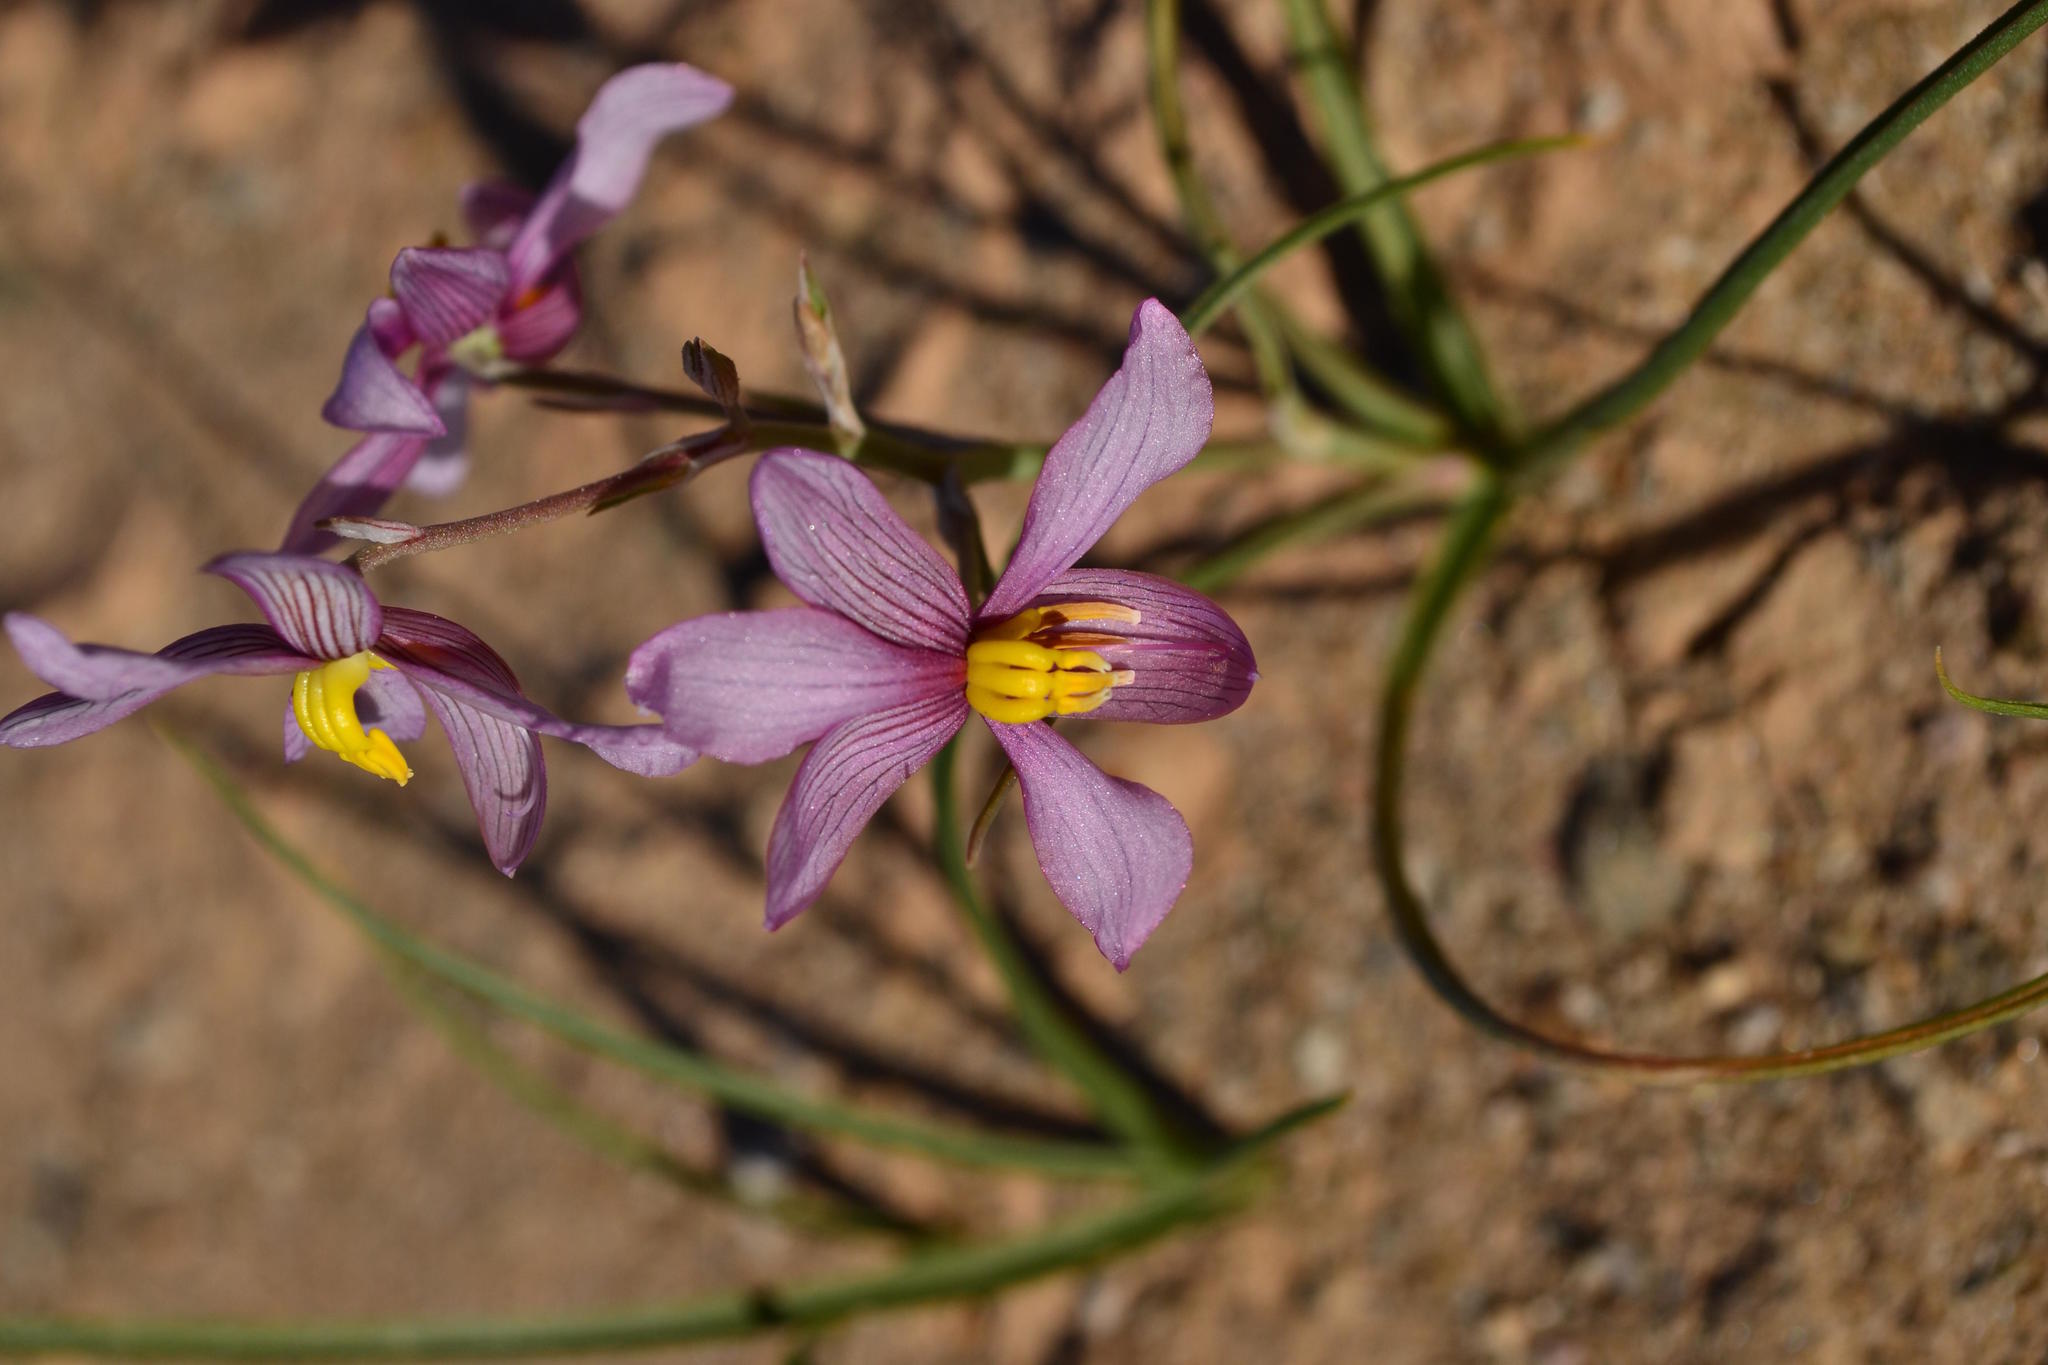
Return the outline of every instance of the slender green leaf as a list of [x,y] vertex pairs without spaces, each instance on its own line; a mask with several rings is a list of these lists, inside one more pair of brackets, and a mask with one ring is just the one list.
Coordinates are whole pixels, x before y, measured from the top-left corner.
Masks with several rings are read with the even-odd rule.
[[1938,681],[1952,699],[1975,710],[2001,716],[2035,719],[2048,719],[2048,703],[1985,698],[1963,691],[1952,682],[1945,668],[1941,652],[1938,647],[1935,653],[1935,667]]

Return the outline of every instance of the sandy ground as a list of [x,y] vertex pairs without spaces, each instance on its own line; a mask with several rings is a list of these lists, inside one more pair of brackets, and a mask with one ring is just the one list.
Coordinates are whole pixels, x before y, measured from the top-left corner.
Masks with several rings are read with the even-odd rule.
[[[1101,382],[1136,300],[1200,287],[1147,126],[1135,5],[787,0],[493,5],[20,3],[0,14],[0,606],[37,610],[80,637],[147,647],[243,610],[234,589],[188,571],[219,549],[271,543],[297,494],[346,443],[316,417],[348,336],[396,248],[455,226],[454,189],[478,173],[546,174],[583,99],[608,70],[647,54],[688,57],[745,91],[736,114],[667,148],[635,209],[585,253],[593,313],[573,360],[671,383],[679,342],[702,333],[763,387],[798,384],[786,301],[800,245],[833,287],[863,399],[875,413],[1021,437],[1055,434]],[[1645,1047],[1754,1050],[1828,1040],[1976,998],[2043,969],[2048,730],[1956,710],[1934,687],[1933,646],[1979,691],[2046,692],[2043,366],[2048,357],[2048,50],[2036,39],[1915,137],[1767,287],[1696,374],[1526,506],[1454,626],[1420,719],[1411,802],[1414,865],[1453,951],[1495,1000],[1547,1026]],[[1728,1092],[1649,1092],[1561,1075],[1480,1039],[1433,1002],[1390,942],[1363,841],[1370,699],[1428,525],[1283,555],[1226,597],[1258,648],[1264,680],[1239,715],[1185,733],[1099,727],[1089,752],[1174,798],[1196,830],[1196,880],[1128,976],[1112,974],[1044,889],[1014,817],[995,846],[996,883],[1071,991],[1221,1121],[1242,1126],[1337,1086],[1351,1107],[1287,1148],[1285,1186],[1242,1221],[1000,1300],[861,1323],[820,1341],[816,1361],[2037,1361],[2048,1348],[2048,1076],[2036,1021],[1856,1075]],[[255,850],[177,757],[136,721],[71,748],[0,761],[0,1310],[340,1316],[585,1309],[880,1263],[881,1247],[815,1238],[607,1167],[476,1078],[399,1002],[358,940]],[[559,750],[548,832],[516,882],[490,872],[447,758],[423,741],[402,794],[330,763],[277,764],[278,686],[227,679],[183,693],[164,713],[226,757],[281,822],[392,914],[578,1004],[819,1090],[934,1112],[1073,1113],[1000,1022],[1000,995],[917,853],[930,799],[914,784],[799,925],[760,932],[758,855],[793,762],[639,784]],[[1495,137],[1580,128],[1594,146],[1435,189],[1420,206],[1516,400],[1545,413],[1627,364],[1858,125],[2001,8],[1990,0],[1384,0],[1373,13],[1368,77],[1393,158],[1407,166]],[[632,644],[682,615],[777,601],[733,476],[606,516],[392,568],[383,592],[472,622],[562,711],[628,719],[616,679]],[[1188,88],[1202,160],[1244,241],[1271,233],[1320,192],[1287,97],[1277,5],[1197,6]],[[494,507],[596,475],[677,433],[663,421],[549,414],[499,393],[477,411],[478,467],[459,510]],[[1269,479],[1191,476],[1155,493],[1102,547],[1103,562],[1147,563],[1316,496],[1330,476],[1303,468]],[[905,1214],[1018,1230],[1089,1200],[1019,1179],[970,1179],[835,1149],[821,1165]],[[553,1077],[705,1161],[724,1139],[703,1109],[505,1032]],[[1281,283],[1318,323],[1347,325],[1343,271],[1304,257]],[[1243,353],[1212,344],[1226,429],[1256,429]],[[787,1342],[713,1349],[692,1359],[778,1361]],[[1021,489],[984,499],[996,536],[1015,530]],[[35,690],[9,654],[0,698]]]

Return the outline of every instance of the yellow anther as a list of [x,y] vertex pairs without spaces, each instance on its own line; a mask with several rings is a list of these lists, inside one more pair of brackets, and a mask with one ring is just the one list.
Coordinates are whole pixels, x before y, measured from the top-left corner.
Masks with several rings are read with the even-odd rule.
[[1011,724],[1024,724],[1044,719],[1054,713],[1055,703],[1047,698],[1019,698],[1000,695],[973,683],[967,683],[964,694],[971,708],[993,721]]
[[405,785],[413,773],[396,745],[382,729],[365,731],[355,709],[355,695],[374,669],[389,668],[389,664],[365,651],[295,675],[293,690],[293,710],[303,734],[314,745],[374,775]]
[[[1108,604],[1088,603],[1065,607],[1032,608],[979,633],[966,650],[965,696],[971,707],[993,721],[1012,724],[1030,723],[1054,715],[1082,714],[1103,704],[1113,688],[1134,679],[1131,669],[1115,669],[1099,654],[1088,649],[1065,647],[1058,632],[1031,639],[1024,637],[1063,624],[1068,609],[1095,619],[1136,619],[1136,612]],[[1086,638],[1089,644],[1118,642],[1097,633]]]
[[1104,602],[1076,602],[1026,609],[1003,621],[982,628],[976,635],[976,641],[1021,640],[1047,629],[1076,621],[1115,621],[1134,625],[1142,619],[1138,611],[1130,607]]
[[1062,665],[1060,655],[1054,649],[1021,639],[977,639],[969,644],[966,657],[970,668],[979,665],[1048,672]]
[[965,682],[995,695],[1013,698],[1042,698],[1053,694],[1058,674],[1050,671],[1041,672],[972,660],[971,654]]

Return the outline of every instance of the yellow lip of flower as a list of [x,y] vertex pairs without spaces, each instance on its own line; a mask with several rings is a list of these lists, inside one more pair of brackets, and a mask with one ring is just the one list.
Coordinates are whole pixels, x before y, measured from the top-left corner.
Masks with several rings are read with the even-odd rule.
[[365,651],[295,675],[292,701],[294,714],[306,738],[313,744],[374,775],[405,785],[413,772],[392,739],[381,728],[365,731],[355,709],[355,695],[374,669],[389,669],[390,664]]
[[1136,675],[1131,669],[1115,669],[1098,654],[1080,645],[1119,643],[1119,637],[1095,632],[1054,633],[1053,628],[1074,620],[1113,620],[1134,623],[1141,618],[1136,610],[1115,604],[1087,602],[1028,609],[978,632],[966,649],[965,697],[971,707],[989,720],[1016,725],[1092,711],[1107,701],[1113,688],[1132,682]]

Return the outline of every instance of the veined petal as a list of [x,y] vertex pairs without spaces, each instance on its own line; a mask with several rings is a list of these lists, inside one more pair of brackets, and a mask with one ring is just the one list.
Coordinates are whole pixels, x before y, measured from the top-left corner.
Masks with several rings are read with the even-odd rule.
[[750,479],[752,505],[764,549],[778,577],[804,602],[838,613],[892,643],[957,655],[965,650],[970,605],[956,572],[902,520],[865,474],[844,458],[788,447],[763,454]]
[[577,146],[521,226],[508,250],[516,290],[541,279],[565,253],[605,224],[628,204],[637,190],[653,148],[666,135],[719,115],[730,104],[733,91],[723,82],[685,64],[636,65],[612,77],[599,90],[578,124]]
[[47,623],[25,613],[9,613],[4,620],[7,632],[32,673],[60,691],[35,699],[0,720],[0,744],[15,748],[41,747],[67,742],[111,725],[188,681],[219,674],[286,674],[314,664],[265,626],[246,624],[210,628],[177,640],[152,656],[108,646],[74,644]]
[[[419,694],[396,669],[374,669],[354,695],[354,707],[364,730],[382,729],[392,741],[404,743],[419,739],[426,728],[426,714]],[[287,762],[297,762],[312,746],[300,727],[294,705],[288,701],[285,708],[284,731],[285,758]]]
[[1047,724],[989,725],[1018,773],[1028,826],[1040,865],[1055,894],[1092,936],[1102,953],[1120,972],[1166,916],[1186,884],[1192,868],[1192,839],[1184,820],[1165,798],[1141,785],[1107,775]]
[[445,434],[426,443],[404,484],[409,490],[431,497],[444,496],[456,490],[465,480],[470,461],[467,454],[468,410],[473,382],[466,372],[449,366],[428,378],[424,388],[445,426]]
[[1258,676],[1252,651],[1242,632],[1223,608],[1202,594],[1170,580],[1133,571],[1076,568],[1061,575],[1030,602],[1033,608],[1076,602],[1107,602],[1137,610],[1140,621],[1093,620],[1081,615],[1051,634],[1088,636],[1086,648],[1100,655],[1113,669],[1131,669],[1134,679],[1113,689],[1107,701],[1085,714],[1087,719],[1177,724],[1210,720],[1233,711],[1244,702]]
[[250,596],[277,633],[294,649],[316,659],[334,661],[373,648],[382,627],[382,609],[358,573],[344,565],[300,555],[241,553],[221,556],[206,564],[202,570],[229,579]]
[[810,608],[715,615],[682,622],[657,634],[633,652],[625,687],[636,704],[661,716],[667,732],[689,747],[730,762],[757,763],[780,757],[844,721],[898,704],[963,689],[964,665],[960,656],[893,645],[833,612]]
[[936,754],[964,723],[968,710],[963,694],[956,690],[946,694],[908,702],[846,721],[826,733],[803,760],[777,816],[768,845],[766,925],[771,931],[788,922],[818,898],[854,840],[889,796]]
[[547,780],[539,739],[524,727],[472,707],[444,692],[428,687],[421,689],[422,700],[434,714],[450,744],[493,865],[510,877],[527,856],[538,836],[545,810]]
[[1009,616],[1022,608],[1060,573],[1076,564],[1145,489],[1188,464],[1207,441],[1213,421],[1213,389],[1193,343],[1173,313],[1153,298],[1137,309],[1121,367],[1100,390],[1085,413],[1050,450],[1031,495],[1016,552],[984,607],[984,616]]
[[504,253],[486,248],[409,248],[399,251],[389,272],[392,291],[418,339],[429,348],[441,348],[494,319],[509,288],[510,272]]
[[520,223],[532,211],[538,197],[524,187],[504,181],[478,181],[465,186],[459,194],[460,208],[465,222],[479,245],[502,251],[511,241]]
[[471,711],[526,730],[584,745],[615,767],[644,777],[670,776],[696,760],[697,752],[665,733],[660,725],[592,725],[567,722],[525,697],[506,662],[472,631],[444,618],[405,608],[386,608],[384,633],[377,646],[378,653],[424,691],[449,698]]
[[430,401],[413,381],[401,373],[379,342],[371,325],[367,322],[352,337],[338,385],[323,406],[322,415],[330,424],[350,430],[439,436],[444,428]]
[[427,438],[390,432],[366,434],[333,465],[296,509],[278,552],[286,555],[314,555],[337,543],[337,538],[317,526],[318,521],[335,516],[370,516],[379,511],[398,487],[404,484],[427,448]]
[[502,316],[497,325],[500,346],[506,358],[525,365],[538,365],[552,358],[567,344],[581,323],[580,281],[573,261],[565,261],[538,286],[539,292]]

